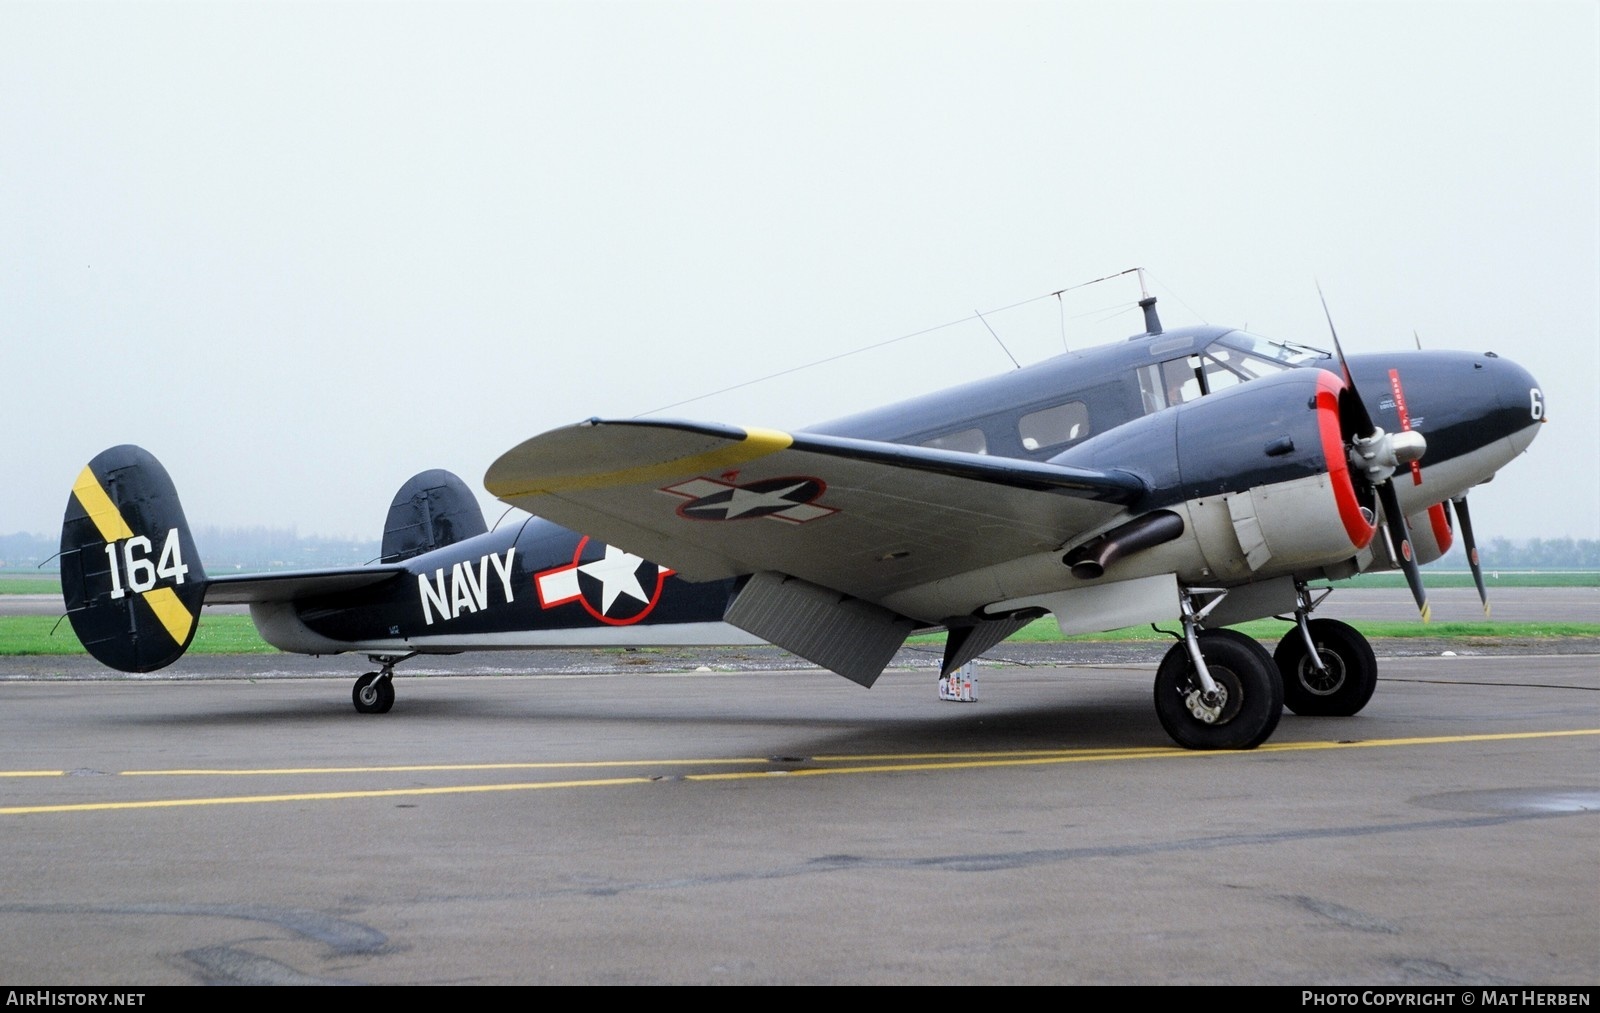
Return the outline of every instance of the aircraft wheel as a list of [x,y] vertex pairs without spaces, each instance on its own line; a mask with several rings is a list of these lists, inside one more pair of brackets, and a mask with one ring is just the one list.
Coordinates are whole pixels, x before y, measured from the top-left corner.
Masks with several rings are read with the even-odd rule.
[[1312,664],[1304,639],[1298,629],[1291,630],[1278,644],[1273,657],[1283,679],[1285,707],[1302,716],[1351,716],[1362,710],[1374,693],[1377,680],[1377,662],[1369,642],[1361,633],[1346,623],[1331,619],[1316,619],[1307,624],[1326,672],[1320,674]]
[[1264,647],[1236,630],[1205,630],[1198,635],[1201,653],[1220,696],[1214,703],[1205,701],[1186,645],[1180,642],[1169,651],[1158,668],[1155,683],[1156,713],[1165,731],[1181,746],[1191,749],[1252,749],[1268,739],[1279,721],[1283,705],[1283,681]]
[[395,691],[391,679],[382,677],[380,672],[370,672],[359,678],[354,685],[352,697],[357,712],[379,714],[386,713],[392,708],[395,698]]

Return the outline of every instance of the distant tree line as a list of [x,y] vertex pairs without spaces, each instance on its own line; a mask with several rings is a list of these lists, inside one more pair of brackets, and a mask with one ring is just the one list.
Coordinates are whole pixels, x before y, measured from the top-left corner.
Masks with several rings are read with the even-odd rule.
[[[202,563],[209,572],[278,570],[359,565],[376,560],[382,550],[379,539],[357,539],[299,535],[295,528],[273,528],[262,526],[242,528],[209,527],[196,527],[192,532]],[[0,536],[0,569],[33,569],[48,561],[43,570],[58,571],[59,537],[19,533]]]
[[[1480,564],[1487,569],[1532,570],[1600,569],[1600,540],[1560,538],[1514,541],[1504,538],[1493,538],[1479,545]],[[1453,569],[1467,567],[1465,553],[1458,542],[1435,566]]]

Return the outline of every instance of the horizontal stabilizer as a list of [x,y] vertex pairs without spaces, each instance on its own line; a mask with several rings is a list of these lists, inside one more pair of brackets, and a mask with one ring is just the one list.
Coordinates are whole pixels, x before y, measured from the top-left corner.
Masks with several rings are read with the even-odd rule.
[[338,569],[288,571],[218,576],[211,578],[205,596],[205,605],[238,604],[296,601],[328,594],[341,593],[372,586],[395,579],[408,572],[403,565],[388,564]]

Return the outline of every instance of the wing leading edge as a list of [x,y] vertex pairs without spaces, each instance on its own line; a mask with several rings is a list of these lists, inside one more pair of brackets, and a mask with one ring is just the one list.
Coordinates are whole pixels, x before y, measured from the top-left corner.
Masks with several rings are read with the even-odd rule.
[[710,580],[771,570],[858,598],[876,602],[897,591],[1034,552],[1051,551],[1127,511],[1147,490],[1141,479],[1127,472],[1077,468],[848,438],[673,421],[596,420],[538,435],[502,455],[489,469],[484,485],[501,500],[672,567],[689,579]]

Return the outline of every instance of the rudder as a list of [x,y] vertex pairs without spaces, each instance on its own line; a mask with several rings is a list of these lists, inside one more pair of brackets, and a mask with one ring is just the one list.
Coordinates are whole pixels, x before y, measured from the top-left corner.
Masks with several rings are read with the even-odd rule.
[[175,662],[191,644],[205,593],[206,578],[174,485],[158,459],[138,446],[124,445],[101,452],[85,467],[76,480],[66,506],[61,537],[61,580],[67,615],[78,638],[90,654],[107,666],[128,672],[150,672]]
[[404,484],[393,499],[385,522],[380,559],[385,563],[400,562],[439,548],[486,533],[487,527],[476,498],[460,478],[449,471],[436,469],[415,475]]

